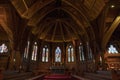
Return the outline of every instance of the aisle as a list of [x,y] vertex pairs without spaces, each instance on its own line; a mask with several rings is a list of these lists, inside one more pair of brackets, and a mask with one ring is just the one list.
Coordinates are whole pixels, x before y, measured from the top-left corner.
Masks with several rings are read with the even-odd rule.
[[70,75],[62,74],[49,74],[51,75],[46,75],[44,78],[44,80],[75,80],[77,79],[73,79]]

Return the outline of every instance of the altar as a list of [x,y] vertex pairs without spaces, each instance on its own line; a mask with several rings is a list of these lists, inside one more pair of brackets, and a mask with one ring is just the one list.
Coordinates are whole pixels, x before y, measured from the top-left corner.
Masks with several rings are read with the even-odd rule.
[[50,69],[51,73],[56,73],[61,74],[65,73],[65,67],[63,66],[51,66]]

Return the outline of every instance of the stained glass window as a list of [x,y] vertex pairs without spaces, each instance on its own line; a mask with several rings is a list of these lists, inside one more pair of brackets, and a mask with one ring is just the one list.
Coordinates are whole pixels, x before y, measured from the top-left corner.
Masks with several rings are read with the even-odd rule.
[[55,51],[55,62],[61,62],[61,51],[60,47],[57,47]]
[[90,56],[89,54],[91,60],[92,59],[93,59],[92,49],[90,47]]
[[27,47],[25,47],[24,55],[25,56],[23,57],[27,59],[28,58],[29,48],[30,42],[28,40],[27,44]]
[[101,55],[99,59],[100,61],[101,62],[102,62],[102,58]]
[[32,60],[36,61],[37,57],[37,51],[38,47],[37,46],[37,42],[35,42],[33,47],[32,56]]
[[80,43],[79,48],[80,61],[81,61],[85,60],[84,55],[82,43]]
[[70,49],[68,49],[68,62],[70,62],[70,57],[71,59],[70,54]]
[[48,62],[48,58],[49,52],[48,48],[45,44],[45,47],[43,47],[42,54],[42,62]]
[[0,53],[7,53],[8,51],[8,50],[7,46],[3,43],[0,47]]
[[114,54],[118,53],[118,50],[116,49],[117,48],[112,45],[110,45],[110,47],[108,49],[108,53]]
[[72,46],[70,45],[69,45],[67,50],[68,58],[68,62],[74,62],[74,50]]

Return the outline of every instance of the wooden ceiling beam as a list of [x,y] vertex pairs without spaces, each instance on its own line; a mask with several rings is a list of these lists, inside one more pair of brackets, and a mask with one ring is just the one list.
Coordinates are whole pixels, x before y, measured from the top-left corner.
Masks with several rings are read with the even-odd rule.
[[76,28],[67,22],[65,22],[66,26],[71,28],[73,31],[77,38],[79,38],[78,35],[77,31],[76,30],[78,29],[74,29]]
[[53,2],[55,0],[43,0],[45,1],[42,0],[38,0],[37,2],[33,4],[30,8],[25,11],[23,15],[22,13],[22,16],[28,19],[29,19],[38,11],[47,5]]
[[[67,28],[67,26],[65,25],[65,23],[62,23],[65,29],[65,27],[69,37],[71,40],[74,40],[74,38],[75,36],[73,35],[73,33],[69,31],[69,28]],[[73,36],[74,36],[74,37]]]
[[27,11],[28,8],[25,2],[23,1],[25,0],[10,0],[13,5],[16,9],[17,11],[20,15],[22,18],[22,14],[23,15],[25,11]]
[[12,3],[17,10],[18,12],[21,16],[22,17],[28,19],[29,19],[38,11],[47,5],[53,2],[55,0],[38,0],[30,7],[28,7],[28,6],[24,0],[11,0]]
[[38,26],[37,30],[38,28],[38,32],[37,35],[40,36],[41,34],[42,32],[43,34],[43,31],[46,27],[47,25],[47,28],[50,23],[46,24],[42,23],[44,24],[41,24],[41,26]]
[[35,26],[32,28],[32,34],[33,32],[36,36],[42,29],[43,28],[45,28],[41,26],[43,26],[43,24],[39,24],[41,25]]
[[85,0],[83,4],[80,0],[78,1],[80,2],[76,1],[68,0],[63,0],[63,2],[71,6],[80,12],[81,12],[81,15],[85,17],[89,20],[93,20],[97,18],[97,17],[101,12],[105,5],[105,4],[104,0]]
[[86,34],[86,39],[89,40],[88,34],[87,33],[85,29],[85,26],[88,26],[84,24],[85,25],[82,24],[80,20],[81,20],[81,16],[80,18],[79,13],[78,15],[72,12],[74,12],[71,8],[70,12],[67,8],[62,9],[69,14],[79,27],[83,30],[84,34]]
[[52,7],[50,6],[47,7],[46,5],[46,8],[44,8],[39,11],[30,18],[28,22],[28,25],[35,26],[44,18],[47,14],[55,10],[56,9],[53,5]]
[[47,27],[49,26],[45,26],[45,28],[48,28],[43,31],[42,32],[39,37],[41,38],[39,39],[45,39],[46,36],[50,29],[52,28],[53,24],[48,24],[52,26]]
[[41,34],[45,27],[43,27],[49,24],[45,24],[45,22],[42,22],[44,23],[37,26],[32,28],[32,33],[35,35],[39,36]]
[[25,6],[25,7],[28,11],[28,7],[25,1],[26,0],[23,0],[23,2]]
[[[84,17],[85,20],[88,20],[89,18],[90,13],[89,15],[88,12],[88,8],[86,11],[86,8],[85,8],[82,6],[81,7],[82,3],[81,5],[77,5],[78,3],[79,2],[74,2],[70,0],[69,1],[67,0],[63,0],[64,3],[70,6],[80,13],[81,16]],[[83,7],[84,9],[83,11]]]
[[63,30],[62,23],[59,22],[61,33],[63,40],[64,42],[65,40],[64,31]]
[[109,29],[105,34],[103,37],[102,43],[102,47],[104,50],[111,36],[120,23],[120,16],[117,16],[113,23],[112,24]]
[[[77,30],[76,32],[79,34],[84,32],[82,30],[81,27],[74,23],[76,22],[71,19],[67,20],[69,19],[63,19],[62,22],[64,22],[68,25],[71,26],[72,29]],[[70,25],[70,23],[71,23],[71,24]]]
[[53,42],[55,35],[56,30],[58,23],[59,22],[56,22],[54,27],[53,32],[52,39],[51,39]]

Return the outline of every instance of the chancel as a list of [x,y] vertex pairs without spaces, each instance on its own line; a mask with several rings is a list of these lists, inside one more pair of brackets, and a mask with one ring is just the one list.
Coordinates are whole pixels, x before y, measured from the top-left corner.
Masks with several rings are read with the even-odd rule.
[[120,22],[120,0],[0,0],[0,80],[120,80]]

